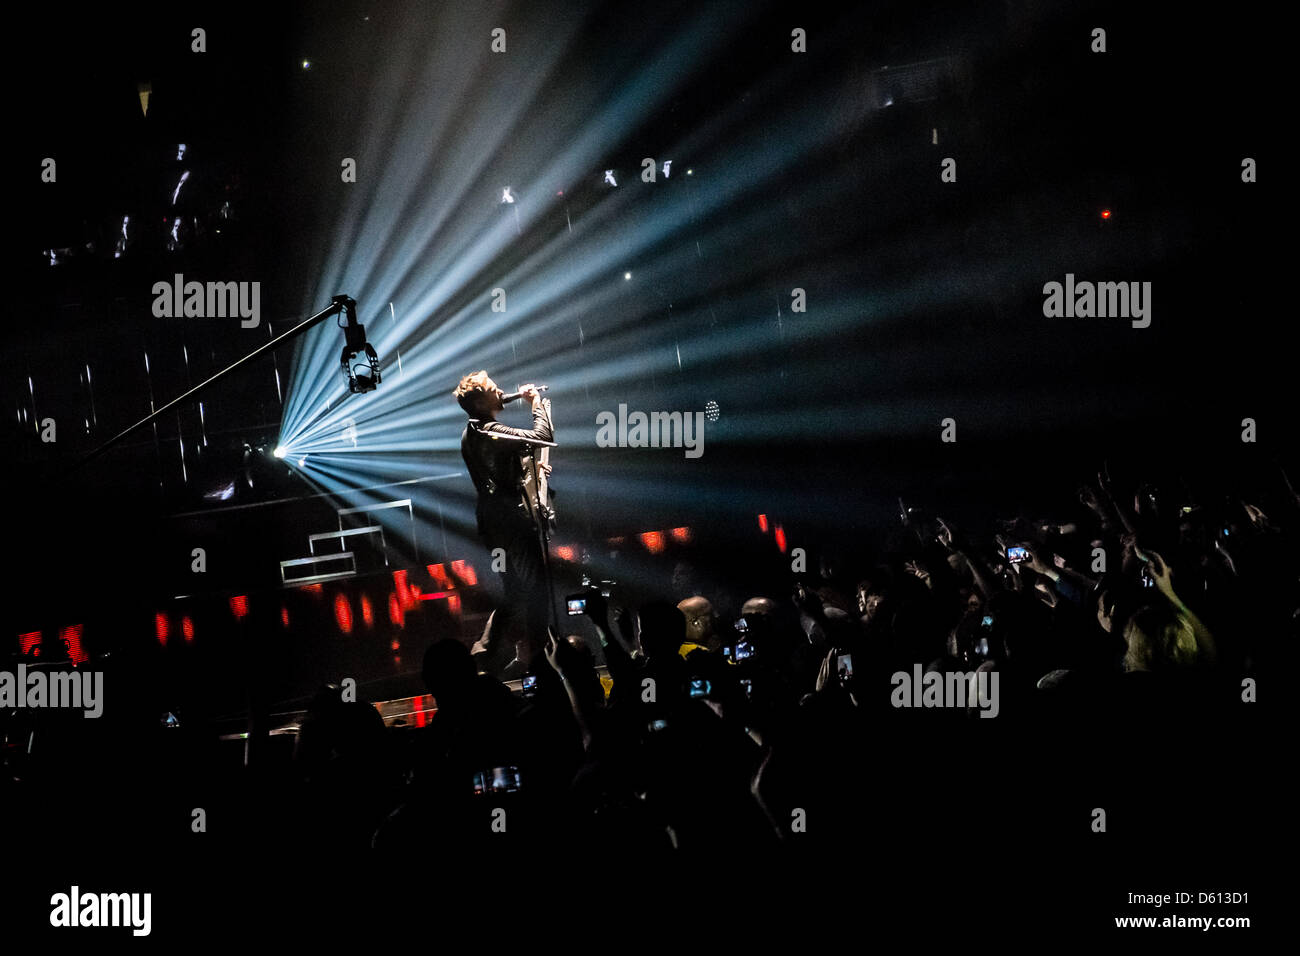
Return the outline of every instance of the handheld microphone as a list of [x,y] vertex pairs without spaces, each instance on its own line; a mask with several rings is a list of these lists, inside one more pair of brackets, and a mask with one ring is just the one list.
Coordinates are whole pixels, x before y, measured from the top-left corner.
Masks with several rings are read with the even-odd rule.
[[[502,404],[508,404],[521,398],[523,393],[520,392],[504,394],[501,398]],[[544,392],[548,390],[549,386],[545,385],[539,385],[534,388],[539,392]]]

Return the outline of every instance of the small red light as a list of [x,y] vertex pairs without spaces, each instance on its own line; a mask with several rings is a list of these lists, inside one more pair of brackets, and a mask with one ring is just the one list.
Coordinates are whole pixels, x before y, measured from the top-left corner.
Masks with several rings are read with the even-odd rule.
[[158,611],[155,615],[155,624],[156,638],[161,646],[165,647],[169,636],[169,622],[165,613]]
[[643,533],[639,536],[642,543],[649,552],[653,554],[658,554],[663,551],[665,546],[662,532],[656,531]]
[[576,554],[575,549],[571,546],[563,545],[554,547],[554,554],[563,561],[570,562],[574,562]]
[[1104,209],[1101,213],[1101,217],[1104,221],[1110,219],[1112,214],[1110,209]]
[[759,525],[761,532],[766,533],[768,532],[769,528],[768,518],[766,514],[759,514],[758,519]]
[[282,606],[281,611],[281,616],[282,626],[286,629],[288,629],[290,625],[290,616],[287,607]]
[[232,613],[236,619],[242,619],[248,614],[247,596],[241,595],[237,596],[232,596],[229,600],[230,608]]
[[182,633],[184,638],[187,642],[191,642],[194,637],[194,625],[192,620],[188,615],[182,618]]
[[777,546],[781,553],[785,553],[787,544],[785,534],[782,525],[777,525],[775,529],[774,535]]
[[336,621],[341,631],[345,634],[351,634],[353,621],[351,608],[347,598],[344,594],[340,593],[336,595],[334,603],[334,610]]
[[21,652],[24,656],[32,652],[32,648],[36,649],[34,656],[39,656],[40,645],[42,635],[42,631],[24,633],[19,635],[19,643]]
[[691,539],[691,532],[689,527],[678,527],[671,530],[671,535],[674,540],[681,542],[689,542]]
[[369,597],[363,594],[360,600],[363,620],[367,627],[373,627],[374,619],[373,610]]

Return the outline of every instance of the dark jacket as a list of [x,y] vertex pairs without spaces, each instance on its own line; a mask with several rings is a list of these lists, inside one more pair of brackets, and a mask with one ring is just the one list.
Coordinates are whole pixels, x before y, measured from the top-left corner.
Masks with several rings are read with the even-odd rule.
[[533,429],[511,428],[494,420],[485,421],[470,419],[461,439],[461,452],[477,493],[476,516],[479,534],[489,537],[509,537],[511,533],[533,527],[522,493],[523,470],[521,460],[528,446],[493,435],[528,440],[553,441],[548,402],[533,407]]

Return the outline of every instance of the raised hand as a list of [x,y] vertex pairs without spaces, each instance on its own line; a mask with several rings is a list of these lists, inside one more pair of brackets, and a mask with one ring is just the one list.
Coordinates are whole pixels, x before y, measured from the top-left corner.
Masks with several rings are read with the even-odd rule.
[[1172,584],[1172,572],[1160,554],[1154,551],[1146,551],[1134,546],[1134,554],[1142,561],[1146,563],[1151,577],[1155,585],[1160,592],[1172,601],[1177,601]]
[[937,539],[940,545],[950,551],[954,551],[953,536],[952,530],[942,518],[936,518],[938,526]]
[[545,646],[545,657],[548,663],[557,675],[563,675],[560,659],[561,654],[560,649],[560,643],[553,629],[548,627],[547,632],[547,638]]

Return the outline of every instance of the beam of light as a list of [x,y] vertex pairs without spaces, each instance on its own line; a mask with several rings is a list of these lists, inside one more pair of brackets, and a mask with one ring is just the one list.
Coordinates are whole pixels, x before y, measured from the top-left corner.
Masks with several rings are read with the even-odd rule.
[[[417,515],[411,551],[436,560],[475,555],[474,496],[458,452],[465,417],[450,395],[460,375],[485,367],[505,389],[528,380],[551,383],[557,423],[556,482],[571,517],[582,511],[626,521],[628,531],[682,527],[688,513],[636,525],[639,503],[669,498],[666,505],[737,512],[746,523],[772,500],[760,486],[720,480],[710,465],[718,449],[831,433],[849,438],[877,437],[931,424],[937,404],[899,397],[914,385],[960,409],[973,399],[945,383],[951,367],[934,360],[933,342],[906,334],[905,323],[916,311],[955,308],[982,282],[1010,283],[1017,268],[1009,256],[966,257],[939,275],[917,268],[884,242],[878,259],[864,261],[852,199],[875,186],[856,162],[827,160],[847,137],[860,134],[872,114],[849,102],[835,77],[811,79],[807,98],[780,97],[804,69],[798,56],[776,60],[743,95],[722,100],[699,122],[655,143],[643,140],[644,122],[666,110],[710,64],[722,63],[752,12],[731,11],[726,30],[718,30],[717,13],[703,10],[639,34],[622,55],[605,57],[579,78],[569,58],[595,5],[579,3],[541,12],[510,6],[512,52],[498,57],[463,37],[489,34],[501,11],[441,10],[363,40],[348,54],[369,66],[368,79],[330,110],[329,140],[348,143],[359,174],[320,214],[326,232],[305,245],[300,311],[309,315],[338,293],[351,294],[385,372],[377,391],[350,396],[337,367],[343,333],[325,322],[298,345],[289,378],[279,441],[310,483],[352,506],[410,497]],[[696,466],[671,449],[599,449],[595,415],[619,406],[694,414],[714,400],[727,412],[705,426],[705,453]],[[889,367],[872,359],[851,374],[872,384],[846,394],[834,358],[865,335],[892,335]],[[794,207],[854,238],[785,240]],[[932,261],[954,240],[938,224],[908,234]],[[663,164],[659,182],[613,174],[644,155]],[[883,232],[913,228],[908,209],[885,206],[873,226]],[[389,510],[374,517],[396,541],[411,537],[410,518]],[[905,174],[910,157],[883,158],[872,175]],[[813,307],[791,314],[791,288],[805,288]],[[426,478],[432,483],[361,493],[366,486]],[[519,45],[544,18],[545,43]],[[515,405],[502,420],[523,425],[527,412]],[[496,289],[504,290],[506,311],[493,311]]]

